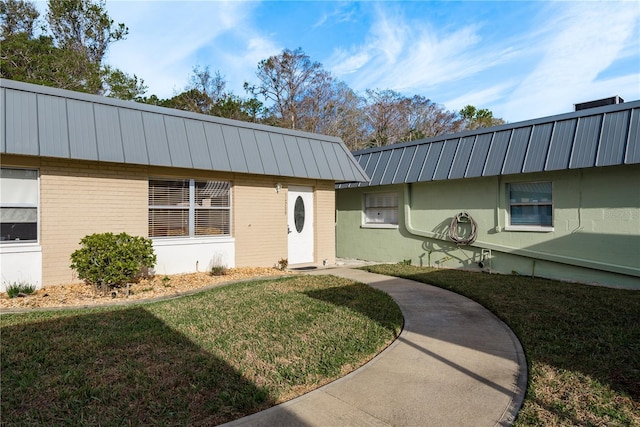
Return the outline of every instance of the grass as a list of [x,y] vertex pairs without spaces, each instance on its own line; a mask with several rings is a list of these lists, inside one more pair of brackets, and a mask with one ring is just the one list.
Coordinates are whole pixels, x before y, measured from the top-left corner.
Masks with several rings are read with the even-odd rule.
[[2,425],[215,425],[250,414],[314,389],[360,366],[388,345],[400,332],[402,321],[400,310],[389,296],[364,285],[330,276],[299,276],[291,278],[235,284],[191,296],[164,302],[115,308],[6,314],[0,318],[2,352],[1,357]]
[[527,356],[529,379],[525,401],[516,421],[515,426],[640,426],[640,291],[614,289],[525,277],[426,268],[404,265],[378,265],[362,268],[371,272],[407,278],[444,288],[471,298],[490,310],[508,324],[520,340]]
[[21,295],[27,295],[32,294],[35,290],[35,285],[24,281],[20,281],[14,282],[6,285],[6,291],[9,297],[9,298],[13,298],[17,297]]

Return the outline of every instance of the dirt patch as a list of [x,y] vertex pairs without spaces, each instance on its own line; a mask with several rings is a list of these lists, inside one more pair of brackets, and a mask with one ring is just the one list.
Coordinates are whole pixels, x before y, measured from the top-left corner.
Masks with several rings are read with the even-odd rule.
[[234,281],[263,277],[278,276],[296,274],[291,271],[284,271],[273,268],[238,268],[228,269],[225,275],[212,276],[207,273],[196,273],[164,276],[158,275],[130,285],[128,290],[124,288],[117,289],[115,293],[109,293],[105,295],[96,292],[92,286],[81,283],[75,283],[45,287],[25,297],[8,298],[7,293],[0,293],[0,309],[13,309],[101,305],[122,303],[126,301],[132,301],[174,296],[200,289]]

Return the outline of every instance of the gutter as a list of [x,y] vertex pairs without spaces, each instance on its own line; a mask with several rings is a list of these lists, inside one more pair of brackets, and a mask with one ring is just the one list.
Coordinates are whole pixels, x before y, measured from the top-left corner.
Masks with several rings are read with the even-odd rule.
[[[488,242],[484,242],[476,240],[471,246],[483,249],[489,249],[501,252],[537,259],[582,267],[633,276],[640,277],[640,268],[635,268],[622,265],[601,262],[562,255],[553,254],[526,249],[512,247]],[[404,223],[406,231],[412,235],[419,237],[424,237],[448,242],[454,244],[449,240],[443,239],[437,234],[430,231],[417,229],[412,225],[411,214],[411,184],[407,183],[404,187]]]

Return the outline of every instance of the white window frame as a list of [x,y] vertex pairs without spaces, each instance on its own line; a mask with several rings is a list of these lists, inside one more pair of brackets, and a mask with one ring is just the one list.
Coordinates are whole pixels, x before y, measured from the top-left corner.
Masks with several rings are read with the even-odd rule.
[[[519,181],[507,183],[505,188],[507,205],[506,214],[507,224],[504,229],[507,231],[518,231],[541,232],[554,232],[554,207],[553,198],[554,188],[552,181]],[[512,206],[550,206],[551,210],[551,225],[533,224],[512,224]],[[551,201],[529,201],[516,203],[512,203],[511,198],[511,186],[521,184],[538,184],[541,183],[547,183],[551,184]]]
[[[178,182],[188,182],[188,203],[183,206],[169,205],[153,205],[149,204],[148,209],[149,214],[154,210],[179,210],[187,212],[188,231],[187,235],[156,236],[151,236],[149,222],[149,237],[153,239],[228,239],[232,234],[232,182],[224,180],[190,179],[170,178],[149,178],[149,193],[151,190],[151,181]],[[221,211],[228,212],[228,232],[219,234],[197,234],[196,225],[196,212],[205,210],[214,211]],[[196,204],[196,183],[221,183],[227,185],[228,197],[228,206],[200,206]],[[150,214],[148,220],[150,223]]]
[[16,167],[2,167],[1,170],[18,170],[35,172],[36,178],[36,199],[35,204],[29,203],[3,203],[0,198],[0,208],[35,208],[36,212],[36,240],[0,240],[0,244],[13,246],[16,245],[38,245],[40,241],[40,228],[41,224],[40,215],[40,174],[38,168]]
[[[363,194],[362,205],[362,215],[361,228],[398,229],[399,213],[399,198],[397,192],[390,192],[372,192]],[[371,212],[377,210],[379,216],[381,211],[390,210],[395,208],[395,222],[391,222],[383,218],[383,222],[375,222],[371,220]],[[369,198],[391,196],[395,201],[395,206],[369,206]]]

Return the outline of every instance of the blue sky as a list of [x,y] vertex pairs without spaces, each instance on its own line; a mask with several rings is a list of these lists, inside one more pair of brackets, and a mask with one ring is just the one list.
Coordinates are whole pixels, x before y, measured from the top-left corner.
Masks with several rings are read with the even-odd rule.
[[149,88],[148,93],[167,98],[183,90],[193,67],[198,65],[221,71],[235,95],[246,96],[242,86],[245,81],[256,83],[255,74],[258,62],[287,48],[301,47],[310,57],[359,93],[368,88],[392,89],[409,96],[420,94],[451,110],[458,110],[468,104],[491,109],[495,115],[512,122],[572,111],[574,103],[619,95],[627,101],[640,99],[640,1],[579,2],[475,1],[377,1],[355,2],[321,1],[191,1],[157,1],[107,1],[107,10],[116,22],[124,22],[130,30],[127,40],[115,43],[109,51],[107,62],[144,79]]

